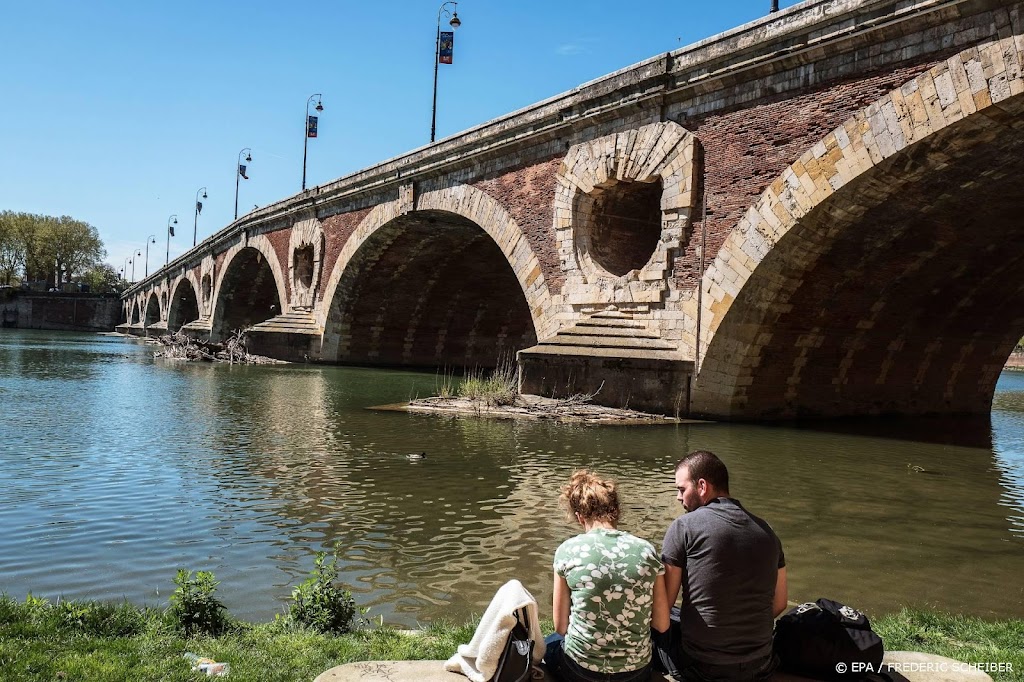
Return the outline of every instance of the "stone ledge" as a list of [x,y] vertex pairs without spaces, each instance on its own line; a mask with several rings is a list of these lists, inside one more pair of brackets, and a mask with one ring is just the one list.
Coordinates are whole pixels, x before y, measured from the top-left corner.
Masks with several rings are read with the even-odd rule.
[[[442,660],[421,660],[417,661],[368,661],[345,664],[329,669],[315,678],[314,682],[467,682],[468,678],[463,675],[446,671]],[[972,668],[961,670],[962,662],[936,655],[919,652],[894,651],[885,653],[883,668],[895,681],[913,682],[991,682],[992,678],[987,674]],[[806,682],[811,679],[785,673],[777,673],[770,678],[775,682]],[[650,682],[674,682],[672,677],[659,673],[653,673]],[[543,682],[558,682],[544,668]]]

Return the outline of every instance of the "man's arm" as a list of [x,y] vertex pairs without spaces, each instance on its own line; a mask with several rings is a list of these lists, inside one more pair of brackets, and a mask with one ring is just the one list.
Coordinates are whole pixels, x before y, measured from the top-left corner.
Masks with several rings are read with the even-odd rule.
[[571,601],[571,592],[566,579],[556,572],[553,578],[553,587],[552,608],[555,631],[559,634],[564,636],[567,632],[569,624]]
[[773,599],[773,616],[777,617],[786,610],[788,602],[788,587],[787,582],[786,567],[784,566],[778,569],[774,598]]

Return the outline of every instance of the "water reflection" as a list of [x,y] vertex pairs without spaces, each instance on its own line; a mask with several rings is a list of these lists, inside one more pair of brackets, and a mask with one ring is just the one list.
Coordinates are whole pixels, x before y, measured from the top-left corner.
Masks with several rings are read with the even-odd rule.
[[[150,348],[83,335],[42,335],[19,332],[0,336],[0,388],[5,414],[0,429],[0,476],[6,493],[0,502],[0,589],[19,597],[27,592],[164,602],[177,566],[215,570],[231,612],[247,618],[269,619],[311,567],[311,551],[341,543],[343,577],[360,602],[393,623],[409,625],[443,616],[457,619],[482,610],[498,585],[515,575],[545,604],[550,598],[550,560],[555,547],[575,530],[556,506],[557,491],[574,468],[589,467],[621,480],[625,528],[660,543],[664,530],[680,510],[671,490],[674,460],[697,447],[715,450],[731,465],[734,494],[772,523],[785,543],[794,599],[829,596],[879,613],[907,603],[927,603],[962,612],[1021,616],[1024,602],[1018,579],[1024,564],[1024,377],[1004,376],[991,420],[984,427],[900,421],[794,427],[704,424],[674,427],[591,427],[371,411],[364,408],[431,392],[433,375],[354,368],[312,367],[236,367],[153,361]],[[427,459],[410,463],[406,453],[427,451]]]

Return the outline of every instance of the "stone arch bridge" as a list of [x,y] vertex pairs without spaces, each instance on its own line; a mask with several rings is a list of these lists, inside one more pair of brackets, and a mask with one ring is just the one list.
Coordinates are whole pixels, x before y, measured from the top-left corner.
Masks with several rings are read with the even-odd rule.
[[1024,329],[1024,76],[1024,3],[983,0],[811,0],[688,47],[658,56],[502,118],[247,214],[123,294],[125,330],[138,335],[178,330],[213,340],[248,327],[251,351],[290,359],[388,366],[489,366],[517,352],[523,390],[555,396],[598,391],[598,402],[683,414],[746,420],[811,416],[988,412],[1001,366]]

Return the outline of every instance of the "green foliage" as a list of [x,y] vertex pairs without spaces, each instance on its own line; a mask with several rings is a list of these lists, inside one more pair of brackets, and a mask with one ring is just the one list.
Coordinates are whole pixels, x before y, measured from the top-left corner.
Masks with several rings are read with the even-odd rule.
[[0,284],[10,284],[19,271],[23,272],[26,280],[45,280],[58,287],[85,273],[89,268],[97,264],[106,254],[97,229],[88,223],[67,216],[55,217],[4,211],[0,213]]
[[435,390],[437,397],[445,399],[453,398],[456,394],[453,374],[446,368],[443,373],[435,377]]
[[224,631],[228,623],[225,613],[225,607],[214,595],[218,584],[213,573],[208,571],[197,571],[193,579],[191,571],[180,569],[174,580],[177,587],[170,599],[169,613],[177,627],[186,634],[204,633],[209,634],[218,634]]
[[82,275],[82,281],[89,284],[91,293],[119,293],[125,288],[126,283],[115,268],[105,262],[91,267]]
[[470,400],[484,403],[489,406],[513,405],[518,397],[518,377],[516,363],[509,355],[499,361],[498,365],[491,373],[487,374],[482,371],[475,371],[470,373],[459,387],[459,395]]
[[1012,674],[993,673],[995,679],[1024,680],[1024,620],[1014,619],[995,621],[957,614],[947,614],[928,610],[903,608],[901,611],[872,620],[872,626],[883,639],[886,650],[923,651],[970,663],[1006,663],[1012,666]]
[[310,577],[293,590],[289,612],[292,620],[319,632],[345,633],[352,630],[357,613],[354,601],[349,591],[340,589],[335,583],[338,577],[337,561],[339,548],[335,546],[330,562],[327,561],[327,552],[318,552],[314,561],[315,567]]

